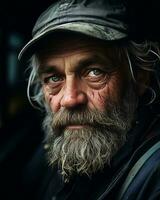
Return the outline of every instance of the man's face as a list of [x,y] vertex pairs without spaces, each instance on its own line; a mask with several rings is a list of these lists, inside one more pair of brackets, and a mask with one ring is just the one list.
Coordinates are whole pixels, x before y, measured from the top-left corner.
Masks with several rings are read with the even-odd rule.
[[95,41],[80,40],[71,38],[63,41],[63,44],[57,42],[52,47],[52,42],[38,53],[38,57],[40,64],[39,73],[43,86],[43,90],[48,112],[45,122],[46,127],[50,127],[48,130],[48,142],[50,147],[49,158],[51,163],[56,161],[61,167],[63,177],[71,176],[75,173],[80,173],[91,174],[102,168],[112,157],[124,142],[127,131],[130,129],[136,105],[136,99],[131,82],[131,79],[129,75],[127,61],[123,52],[118,51],[118,48],[105,46]]
[[[107,100],[108,98],[112,100],[115,104],[119,104],[123,95],[123,93],[129,80],[127,63],[126,59],[118,58],[118,54],[116,54],[116,50],[112,47],[105,48],[104,46],[102,47],[95,43],[91,45],[86,42],[81,41],[80,45],[75,44],[75,41],[70,39],[70,41],[65,41],[62,45],[56,46],[56,51],[54,52],[50,51],[41,53],[40,58],[40,72],[41,78],[43,82],[43,88],[45,99],[50,106],[51,110],[55,113],[59,111],[63,108],[70,109],[76,108],[81,106],[85,106],[91,110],[96,109],[103,112],[106,108],[108,103]],[[70,125],[67,129],[75,129],[84,128],[79,123],[75,126]]]

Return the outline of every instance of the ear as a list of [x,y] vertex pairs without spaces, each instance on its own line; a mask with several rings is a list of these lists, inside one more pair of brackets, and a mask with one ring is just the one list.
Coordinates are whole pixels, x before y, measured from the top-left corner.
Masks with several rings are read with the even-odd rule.
[[138,95],[141,96],[145,93],[145,91],[148,87],[150,84],[150,72],[148,71],[143,70],[139,70],[136,77],[137,85]]

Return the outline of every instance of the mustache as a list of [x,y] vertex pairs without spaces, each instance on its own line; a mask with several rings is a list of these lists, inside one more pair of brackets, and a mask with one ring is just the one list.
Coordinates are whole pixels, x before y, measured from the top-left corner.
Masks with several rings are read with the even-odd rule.
[[[91,110],[87,108],[79,110],[68,110],[64,108],[65,109],[63,109],[56,113],[54,113],[52,119],[53,119],[52,124],[52,128],[54,129],[58,129],[63,128],[69,125],[89,125],[93,127],[100,127],[102,128],[108,126],[108,127],[112,126],[113,127],[115,123],[115,116],[110,116],[106,113],[101,112],[96,110]],[[117,118],[118,120],[118,117]],[[116,123],[117,125],[117,122]]]

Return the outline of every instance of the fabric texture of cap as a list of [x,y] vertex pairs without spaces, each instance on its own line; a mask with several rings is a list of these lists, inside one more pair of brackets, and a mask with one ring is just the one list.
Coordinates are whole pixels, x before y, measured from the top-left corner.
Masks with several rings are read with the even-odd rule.
[[119,40],[127,37],[128,33],[127,32],[127,26],[125,22],[126,13],[126,9],[124,5],[121,0],[62,0],[56,2],[49,7],[46,11],[41,14],[36,23],[33,29],[32,35],[33,37],[23,48],[19,54],[18,59],[28,59],[36,50],[36,46],[42,39],[47,37],[47,35],[58,30],[64,30],[78,32],[86,35],[104,40],[112,41],[115,40]]

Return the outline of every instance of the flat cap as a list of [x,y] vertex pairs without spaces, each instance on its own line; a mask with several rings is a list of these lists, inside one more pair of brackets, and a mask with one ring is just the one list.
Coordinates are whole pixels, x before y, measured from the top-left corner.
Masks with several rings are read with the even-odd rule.
[[56,2],[50,6],[47,10],[42,13],[38,19],[33,29],[32,34],[32,38],[23,48],[20,52],[18,57],[21,61],[21,59],[27,59],[32,56],[33,53],[36,52],[36,48],[39,43],[50,34],[56,31],[61,30],[72,31],[77,32],[96,38],[109,41],[118,40],[122,39],[127,37],[128,33],[128,29],[126,23],[126,9],[122,1],[123,0],[62,0]]

